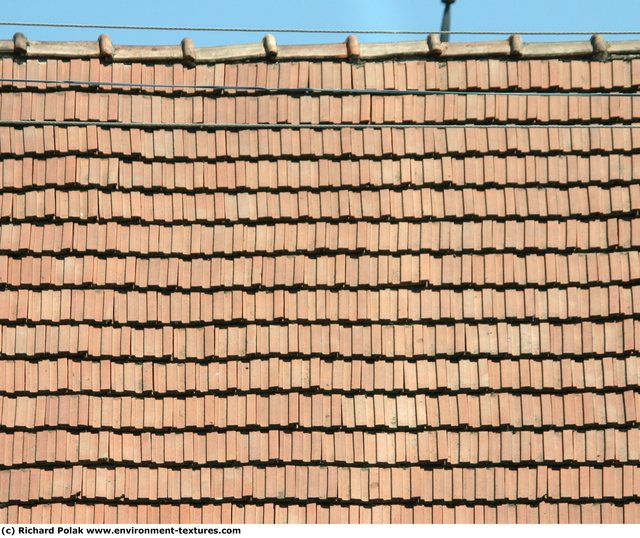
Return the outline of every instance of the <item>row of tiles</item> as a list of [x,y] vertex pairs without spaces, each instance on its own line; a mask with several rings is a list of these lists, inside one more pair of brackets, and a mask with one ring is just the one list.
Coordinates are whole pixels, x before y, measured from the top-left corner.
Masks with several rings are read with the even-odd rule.
[[629,286],[640,278],[640,252],[633,250],[592,253],[568,253],[524,254],[520,253],[440,255],[420,254],[348,256],[344,254],[313,256],[296,255],[182,259],[169,257],[139,258],[132,256],[79,256],[71,254],[60,257],[24,255],[0,255],[0,285],[28,289],[32,287],[109,287],[141,290],[152,289],[166,293],[171,290],[206,291],[271,288],[299,290],[307,288],[378,289],[420,285],[431,290],[483,287],[483,293],[493,293],[493,289],[519,289],[540,286],[552,288],[593,287],[607,283]]
[[248,123],[397,123],[468,122],[553,122],[634,121],[640,118],[640,101],[636,95],[595,96],[565,95],[419,95],[301,95],[223,96],[165,97],[158,95],[138,95],[73,91],[56,91],[55,93],[9,92],[0,93],[0,120],[74,120],[139,122],[150,123]]
[[375,325],[375,321],[422,321],[431,325],[437,320],[446,324],[462,320],[471,322],[466,331],[469,342],[477,341],[478,322],[529,320],[534,315],[537,321],[560,322],[586,320],[599,321],[603,318],[635,317],[638,286],[593,286],[588,288],[508,289],[503,291],[492,289],[456,291],[452,290],[409,290],[401,289],[328,291],[324,290],[291,292],[286,290],[244,292],[240,290],[229,291],[181,293],[177,292],[74,289],[0,291],[0,318],[5,321],[27,320],[31,322],[87,322],[93,325],[111,322],[118,324],[132,323],[136,325],[170,324],[175,327],[197,325],[225,321],[240,325],[252,322],[276,321],[279,326],[284,322],[340,322],[345,325]]
[[[0,63],[0,78],[7,79],[1,85],[16,88],[37,88],[44,91],[48,86],[40,81],[92,81],[130,84],[121,91],[164,93],[189,93],[198,90],[189,86],[234,86],[290,89],[294,88],[357,89],[506,89],[511,88],[530,89],[630,89],[640,86],[640,59],[599,61],[546,59],[508,61],[500,59],[478,59],[438,61],[430,60],[412,60],[376,61],[352,64],[344,61],[254,62],[185,66],[180,63],[101,63],[99,59],[34,59],[18,60],[6,56]],[[141,84],[164,84],[179,86],[175,88],[145,87]],[[56,82],[54,87],[65,88],[70,84]],[[204,88],[209,93],[215,88]]]
[[635,423],[640,412],[640,393],[628,390],[623,393],[520,394],[498,393],[477,395],[465,394],[432,396],[423,394],[391,396],[383,394],[369,395],[318,394],[310,395],[297,393],[264,395],[256,394],[220,396],[151,397],[72,395],[38,396],[0,396],[0,414],[3,427],[23,429],[60,427],[108,429],[227,429],[284,428],[378,429],[382,430],[407,429],[462,429],[473,428],[492,429],[504,427],[527,429],[623,425],[628,426]]
[[430,186],[451,191],[455,188],[470,187],[533,186],[556,187],[600,185],[610,186],[612,181],[636,182],[640,177],[640,154],[609,154],[579,155],[563,154],[542,156],[490,155],[455,158],[447,156],[374,160],[348,158],[331,160],[319,154],[314,160],[256,160],[168,162],[164,160],[152,162],[82,155],[25,157],[8,156],[0,162],[0,178],[4,189],[18,189],[51,185],[64,187],[97,185],[110,188],[214,193],[232,191],[250,192],[257,189],[315,190],[345,188],[352,190]]
[[640,149],[640,130],[633,126],[534,126],[525,123],[517,126],[496,126],[410,127],[403,124],[393,127],[365,125],[359,128],[345,127],[310,128],[291,129],[283,125],[276,128],[234,127],[230,130],[220,126],[211,126],[209,130],[186,130],[164,125],[157,128],[123,127],[104,127],[93,125],[54,126],[50,125],[0,126],[0,154],[13,157],[25,154],[34,156],[55,152],[64,153],[92,153],[104,156],[123,156],[147,159],[221,159],[299,157],[321,156],[333,158],[404,156],[484,154],[512,152],[538,154],[572,152],[577,154],[608,152],[632,152]]
[[515,501],[621,499],[635,500],[640,494],[640,467],[630,466],[600,468],[585,466],[557,469],[544,467],[511,469],[501,468],[450,469],[321,467],[287,465],[278,468],[249,466],[220,468],[182,469],[140,467],[121,469],[74,466],[70,468],[0,470],[0,503],[39,500],[83,499],[110,500],[114,499],[165,501],[252,499],[279,500],[317,500],[369,502],[398,500],[432,502]]
[[128,224],[112,221],[106,223],[38,222],[5,223],[0,226],[0,254],[29,251],[33,253],[73,253],[77,254],[114,253],[124,255],[206,257],[236,257],[251,254],[299,254],[306,252],[319,256],[333,250],[337,254],[410,254],[429,253],[442,255],[500,251],[543,254],[554,250],[569,255],[573,251],[591,251],[636,248],[640,245],[640,218],[603,217],[595,220],[550,220],[502,221],[489,219],[476,221],[386,222],[311,222],[265,224],[191,225]]
[[185,221],[198,223],[269,221],[359,219],[363,220],[398,219],[445,219],[505,217],[519,219],[528,217],[573,218],[624,213],[632,215],[640,209],[640,183],[625,186],[604,187],[597,185],[565,189],[547,188],[516,188],[447,190],[423,188],[385,189],[358,192],[347,189],[321,192],[278,192],[196,194],[180,193],[152,193],[92,190],[57,190],[53,188],[33,190],[26,192],[7,192],[0,194],[0,219],[5,222],[38,219],[75,220],[80,221],[109,220],[168,223]]
[[23,506],[15,504],[0,508],[0,522],[8,524],[170,524],[282,524],[287,523],[330,524],[454,524],[490,523],[507,524],[551,524],[564,523],[607,524],[640,523],[640,503],[632,502],[551,503],[543,502],[534,505],[505,503],[452,506],[434,504],[428,505],[405,506],[398,504],[382,504],[369,506],[305,503],[301,504],[247,503],[162,504],[128,504],[121,501],[112,504],[86,503],[76,500],[71,503],[42,503],[31,506]]
[[577,288],[538,290],[414,290],[393,289],[379,290],[260,291],[248,293],[239,290],[214,292],[173,293],[79,289],[0,291],[0,322],[25,321],[29,323],[52,322],[112,322],[117,325],[128,324],[170,324],[174,326],[190,326],[220,322],[257,322],[286,320],[290,322],[358,322],[368,325],[372,322],[418,322],[499,320],[513,322],[517,320],[558,321],[566,320],[614,318],[618,316],[631,317],[640,311],[640,287],[601,286],[585,289]]
[[211,358],[222,359],[263,355],[318,355],[351,358],[415,358],[453,356],[460,358],[474,356],[482,358],[533,357],[541,355],[580,356],[634,353],[640,346],[640,320],[631,317],[617,321],[598,322],[573,320],[561,323],[536,322],[515,324],[503,322],[484,323],[396,324],[300,324],[284,322],[274,322],[259,324],[238,322],[230,326],[209,325],[201,327],[114,327],[108,323],[37,325],[12,324],[0,326],[0,354],[6,357],[17,356],[21,358],[48,355],[82,354],[92,357],[155,358],[202,360]]
[[475,467],[555,465],[575,466],[577,462],[610,464],[637,463],[640,456],[640,429],[608,429],[579,431],[569,429],[558,431],[448,432],[444,431],[398,432],[313,432],[255,431],[251,432],[165,433],[70,432],[62,430],[46,430],[35,432],[0,433],[0,466],[4,468],[31,466],[67,466],[74,464],[107,463],[125,468],[140,465],[193,467],[208,466],[231,466],[250,463],[255,465],[272,466],[294,463],[325,467],[339,465],[358,467],[414,464],[425,467],[448,467],[457,465]]
[[398,395],[403,392],[441,393],[449,391],[474,392],[501,391],[546,392],[637,388],[640,384],[640,356],[632,355],[625,358],[543,359],[535,360],[523,358],[491,360],[445,359],[428,358],[411,361],[400,359],[367,361],[359,359],[281,358],[238,360],[205,363],[189,362],[171,362],[165,363],[75,359],[68,358],[28,360],[3,358],[0,362],[0,393],[81,392],[86,394],[99,392],[159,395],[254,391],[273,392],[295,390],[302,392],[386,392]]

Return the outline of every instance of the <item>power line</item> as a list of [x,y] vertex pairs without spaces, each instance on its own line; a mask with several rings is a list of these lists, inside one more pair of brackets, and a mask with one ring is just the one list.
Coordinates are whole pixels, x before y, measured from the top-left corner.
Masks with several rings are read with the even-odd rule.
[[308,129],[312,130],[365,129],[407,129],[416,128],[425,129],[462,128],[493,129],[497,128],[510,129],[567,128],[587,129],[596,128],[640,128],[640,124],[608,123],[570,124],[548,123],[549,124],[505,123],[471,124],[467,123],[380,123],[374,124],[332,123],[218,123],[172,122],[161,123],[153,122],[128,122],[84,120],[0,120],[0,126],[19,127],[63,126],[76,127],[92,126],[110,128],[141,129],[164,129],[203,130],[207,131],[226,130],[236,131],[265,129],[282,130],[288,129],[297,130]]
[[385,34],[392,35],[426,35],[431,33],[438,34],[461,35],[510,35],[514,34],[536,36],[590,36],[595,34],[612,35],[640,35],[640,31],[622,31],[618,30],[608,31],[525,31],[521,32],[515,31],[459,31],[423,30],[382,30],[360,29],[304,29],[282,28],[248,28],[177,26],[125,25],[101,24],[63,23],[23,22],[0,21],[0,26],[46,27],[51,28],[107,29],[167,31],[210,32],[276,33],[362,34],[381,35]]
[[177,89],[186,90],[250,92],[309,94],[381,95],[407,95],[422,96],[441,95],[480,96],[487,95],[544,96],[603,97],[639,97],[640,93],[633,91],[626,92],[622,91],[601,92],[587,91],[561,91],[475,90],[410,90],[388,89],[358,89],[336,88],[294,87],[244,86],[230,85],[200,85],[168,84],[95,81],[28,79],[0,78],[0,84],[41,84],[55,86],[77,86],[137,88]]

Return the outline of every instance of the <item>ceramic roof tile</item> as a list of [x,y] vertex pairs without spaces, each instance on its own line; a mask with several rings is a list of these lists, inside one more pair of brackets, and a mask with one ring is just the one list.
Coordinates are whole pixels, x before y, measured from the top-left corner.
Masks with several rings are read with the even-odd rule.
[[[578,47],[559,51],[547,43],[543,59],[526,43],[518,63],[505,58],[499,43],[491,60],[450,47],[437,62],[430,57],[367,58],[362,65],[349,63],[332,48],[324,60],[305,56],[311,49],[283,48],[287,60],[181,64],[182,54],[153,65],[145,63],[146,48],[125,48],[130,60],[104,64],[97,58],[33,58],[35,43],[22,62],[9,55],[1,60],[3,77],[30,78],[37,82],[1,82],[0,109],[0,338],[0,520],[10,522],[553,522],[638,522],[638,416],[640,412],[638,228],[640,201],[637,120],[638,59],[619,60],[615,51],[638,55],[632,45],[615,42],[606,61],[594,61]],[[222,94],[181,85],[232,85]],[[133,84],[120,87],[81,84],[89,80]],[[80,81],[47,85],[38,79]],[[409,90],[404,96],[376,90]]]

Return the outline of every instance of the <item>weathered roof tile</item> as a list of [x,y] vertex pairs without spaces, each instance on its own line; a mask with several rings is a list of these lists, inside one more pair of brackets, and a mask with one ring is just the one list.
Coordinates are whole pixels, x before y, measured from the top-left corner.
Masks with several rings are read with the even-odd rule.
[[[638,388],[635,252],[638,204],[635,95],[588,95],[591,91],[635,89],[637,60],[592,61],[602,42],[549,45],[522,44],[518,39],[480,45],[409,43],[386,46],[355,43],[302,49],[265,41],[265,46],[216,50],[191,47],[113,48],[103,36],[97,44],[26,44],[27,61],[3,58],[2,76],[36,79],[28,83],[3,81],[0,120],[141,122],[147,125],[8,125],[0,127],[3,191],[0,215],[0,380],[1,499],[6,521],[244,521],[543,522],[636,519],[635,491]],[[255,86],[279,88],[275,93],[234,87],[217,94],[209,89],[156,87],[152,84]],[[352,89],[414,90],[404,95],[341,92]],[[265,128],[219,128],[216,123],[262,124]],[[426,89],[486,93],[423,95]],[[94,89],[87,81],[134,84]],[[545,90],[538,95],[501,95],[505,91]],[[71,79],[80,83],[44,84],[44,79]],[[346,56],[366,58],[364,66],[345,62]],[[146,53],[170,63],[145,64]],[[114,64],[101,64],[97,55],[113,56]],[[75,499],[73,512],[59,501]],[[263,62],[275,52],[282,63]],[[274,123],[306,125],[273,129]],[[248,63],[224,63],[247,55]],[[243,500],[244,508],[222,501]],[[205,124],[186,128],[173,122]],[[317,88],[300,95],[294,88]]]

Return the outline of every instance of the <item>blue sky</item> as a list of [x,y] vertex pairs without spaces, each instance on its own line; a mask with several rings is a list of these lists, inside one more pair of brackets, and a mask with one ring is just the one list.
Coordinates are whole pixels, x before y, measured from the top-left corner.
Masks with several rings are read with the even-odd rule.
[[[94,23],[140,25],[250,27],[430,30],[439,28],[443,7],[441,0],[296,0],[187,0],[179,1],[145,0],[74,1],[64,0],[25,0],[21,2],[3,2],[0,21]],[[640,0],[477,0],[457,0],[453,7],[453,30],[534,31],[561,31],[640,30]],[[18,29],[34,40],[95,40],[101,31],[96,29],[55,29],[5,26],[0,28],[0,37],[8,38]],[[187,32],[107,30],[115,44],[178,44]],[[221,33],[195,33],[190,33],[197,46],[251,42],[259,40],[263,34]],[[345,35],[277,34],[278,43],[309,43],[342,41]],[[417,36],[360,36],[366,41],[417,39]],[[491,38],[475,36],[456,36],[454,40],[474,40]],[[546,37],[542,40],[558,40],[562,37]],[[588,39],[584,37],[573,37],[569,39]]]

